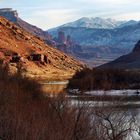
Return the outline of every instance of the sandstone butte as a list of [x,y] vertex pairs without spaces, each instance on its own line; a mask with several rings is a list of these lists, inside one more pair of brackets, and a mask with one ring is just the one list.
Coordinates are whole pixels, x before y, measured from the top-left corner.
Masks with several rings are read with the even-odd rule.
[[[29,33],[21,28],[10,22],[4,18],[0,17],[0,59],[1,65],[7,65],[9,68],[10,73],[14,73],[18,71],[20,69],[21,73],[26,76],[28,77],[45,80],[64,80],[72,77],[75,73],[75,72],[80,70],[83,68],[82,64],[58,50],[47,45],[39,38]],[[38,61],[32,61],[27,58],[32,54],[36,54],[47,55],[47,57],[50,63],[46,63]],[[17,54],[22,58],[19,62],[15,63],[11,63],[10,61],[12,57],[13,54]]]

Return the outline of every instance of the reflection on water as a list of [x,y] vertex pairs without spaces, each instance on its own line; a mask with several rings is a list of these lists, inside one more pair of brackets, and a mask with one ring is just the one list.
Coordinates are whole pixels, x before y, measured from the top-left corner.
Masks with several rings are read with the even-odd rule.
[[[96,124],[94,127],[98,132],[99,130],[99,135],[106,133],[106,131],[109,132],[103,137],[106,137],[105,140],[140,140],[140,109],[138,108],[133,107],[127,108],[127,106],[125,107],[122,105],[121,109],[119,106],[123,103],[118,101],[114,102],[108,101],[109,102],[99,101],[88,101],[72,100],[71,103],[72,106],[75,106],[83,108],[83,105],[85,110],[91,110],[92,113],[91,118],[92,122],[93,120],[93,125]],[[115,138],[113,138],[114,136],[112,135],[115,135]],[[119,135],[120,135],[122,136],[120,138]],[[125,104],[127,103],[125,102],[124,102]],[[124,134],[122,135],[120,134]],[[114,107],[115,106],[117,107]]]
[[65,90],[67,86],[68,82],[66,81],[62,82],[47,82],[42,84],[43,92],[44,90],[46,94],[58,94],[65,93]]
[[[117,101],[116,102],[112,101],[99,101],[81,100],[77,99],[77,96],[74,96],[74,99],[72,95],[66,95],[69,99],[71,106],[79,106],[83,105],[89,109],[93,109],[93,112],[95,112],[94,118],[92,114],[92,120],[98,122],[100,123],[95,126],[95,127],[98,131],[102,130],[102,132],[106,132],[106,128],[104,128],[104,126],[108,128],[109,130],[110,136],[113,131],[118,134],[124,130],[130,129],[130,130],[125,138],[119,139],[122,140],[140,140],[140,135],[139,137],[140,131],[140,103],[138,100],[137,102],[135,101],[128,102],[128,101],[121,102]],[[42,84],[43,90],[48,94],[59,95],[57,94],[65,93],[65,90],[67,86],[67,82],[51,82],[47,83],[47,82]],[[110,128],[110,120],[112,123],[114,128],[113,129],[112,131]],[[95,117],[96,115],[96,119]],[[109,118],[109,122],[108,120]]]

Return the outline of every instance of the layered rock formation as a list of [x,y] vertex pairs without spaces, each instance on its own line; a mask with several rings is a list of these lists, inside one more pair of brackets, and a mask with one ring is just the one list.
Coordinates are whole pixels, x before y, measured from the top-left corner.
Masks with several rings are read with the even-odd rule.
[[[111,61],[115,59],[132,51],[133,48],[135,44],[139,39],[140,33],[140,22],[136,21],[130,21],[125,23],[121,26],[117,26],[112,29],[108,28],[104,28],[104,26],[100,26],[103,28],[89,28],[85,26],[81,27],[81,24],[77,24],[73,23],[63,25],[57,28],[52,29],[48,31],[53,37],[56,37],[59,31],[63,31],[67,37],[67,35],[71,35],[73,41],[76,42],[77,46],[76,45],[73,51],[78,50],[79,53],[74,53],[75,58],[80,56],[81,59],[87,63],[92,66],[103,64],[105,62]],[[89,56],[91,57],[86,57],[84,56]]]
[[18,26],[31,33],[35,35],[36,36],[37,36],[46,41],[50,39],[50,35],[46,32],[39,28],[28,23],[23,20],[18,16],[18,12],[17,11],[12,9],[13,8],[3,8],[5,9],[0,9],[0,16],[1,16],[14,23]]
[[[48,79],[61,79],[71,77],[76,71],[81,69],[82,67],[80,63],[71,58],[59,51],[45,44],[42,40],[27,32],[21,28],[1,17],[0,18],[0,59],[2,64],[4,65],[8,65],[11,72],[15,72],[19,70],[19,67],[23,74],[24,74],[31,77],[40,77]],[[36,54],[41,57],[42,55],[48,57],[46,58],[50,61],[46,61],[49,63],[44,63],[41,58],[37,58],[37,61],[32,61],[28,58],[34,54]],[[16,61],[14,62],[10,61],[12,60]],[[16,60],[20,59],[19,62]]]

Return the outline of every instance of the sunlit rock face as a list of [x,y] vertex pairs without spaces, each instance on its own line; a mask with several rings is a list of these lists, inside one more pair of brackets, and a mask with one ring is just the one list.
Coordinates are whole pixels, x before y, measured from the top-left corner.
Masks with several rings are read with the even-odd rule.
[[58,78],[63,80],[64,79],[70,78],[75,72],[81,70],[83,67],[80,63],[70,57],[59,51],[47,45],[40,39],[32,34],[28,32],[11,22],[2,17],[0,17],[0,65],[6,65],[11,73],[16,73],[19,69],[19,64],[21,68],[22,67],[21,73],[29,77],[41,77],[47,79],[58,80]]

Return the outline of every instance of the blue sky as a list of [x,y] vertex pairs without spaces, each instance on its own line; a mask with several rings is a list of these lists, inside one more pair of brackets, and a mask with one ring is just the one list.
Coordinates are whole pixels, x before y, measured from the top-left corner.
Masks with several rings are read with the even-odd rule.
[[30,23],[39,27],[43,29],[48,29],[65,23],[68,22],[76,20],[82,17],[95,17],[112,18],[120,20],[127,20],[131,19],[140,20],[140,0],[0,0],[0,8],[12,8],[19,11],[18,12],[20,17]]

